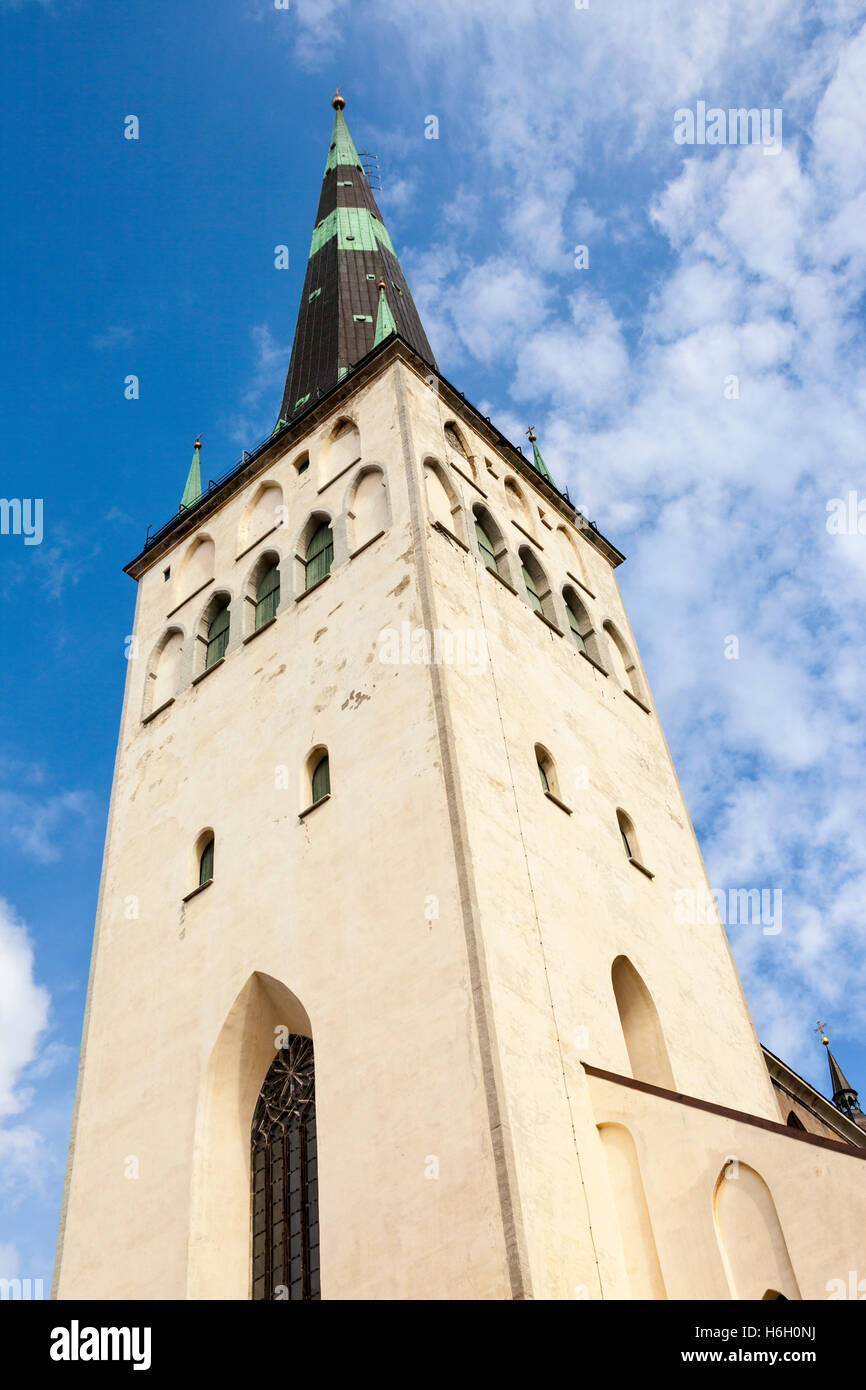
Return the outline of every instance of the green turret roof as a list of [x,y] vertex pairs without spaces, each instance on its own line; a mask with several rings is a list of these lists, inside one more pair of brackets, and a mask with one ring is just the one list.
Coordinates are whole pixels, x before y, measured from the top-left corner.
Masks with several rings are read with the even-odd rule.
[[533,428],[531,426],[527,431],[528,436],[533,448],[533,465],[537,472],[553,486],[556,486],[539,450]]
[[190,466],[185,487],[179,508],[179,512],[187,509],[199,501],[202,495],[200,465],[200,452],[201,446],[200,436],[195,440],[193,457]]
[[397,332],[396,324],[387,299],[385,281],[379,281],[379,299],[374,339],[374,346],[376,346],[391,334]]

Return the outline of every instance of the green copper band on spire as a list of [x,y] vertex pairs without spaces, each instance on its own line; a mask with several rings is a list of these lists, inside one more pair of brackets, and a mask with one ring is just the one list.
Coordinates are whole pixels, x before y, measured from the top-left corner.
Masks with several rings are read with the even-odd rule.
[[200,467],[200,444],[196,442],[194,452],[182,498],[178,510],[181,512],[196,504],[200,500],[202,493]]
[[380,281],[379,288],[379,298],[375,331],[374,340],[374,346],[378,346],[384,339],[397,331],[396,323],[387,300],[385,284]]
[[338,109],[335,114],[332,131],[330,148],[325,168],[325,174],[339,166],[355,166],[366,177],[361,162],[344,117],[342,111]]
[[336,235],[338,250],[375,251],[383,244],[394,255],[394,249],[387,231],[382,223],[367,208],[338,206],[314,228],[309,255],[309,260]]

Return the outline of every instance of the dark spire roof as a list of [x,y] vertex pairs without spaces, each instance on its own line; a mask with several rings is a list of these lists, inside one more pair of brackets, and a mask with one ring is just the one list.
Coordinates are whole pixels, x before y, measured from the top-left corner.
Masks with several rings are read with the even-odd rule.
[[826,1035],[822,1033],[821,1041],[826,1046],[832,1090],[832,1098],[834,1105],[863,1127],[866,1127],[866,1122],[860,1110],[857,1091],[850,1085],[829,1046],[829,1040]]
[[437,366],[400,266],[343,115],[344,100],[338,93],[332,101],[335,115],[280,416],[286,422],[312,400],[334,387],[345,371],[373,349],[381,301],[378,283],[384,280],[388,289],[384,313],[395,323],[392,330],[386,319],[380,322],[380,337],[394,330],[433,368]]

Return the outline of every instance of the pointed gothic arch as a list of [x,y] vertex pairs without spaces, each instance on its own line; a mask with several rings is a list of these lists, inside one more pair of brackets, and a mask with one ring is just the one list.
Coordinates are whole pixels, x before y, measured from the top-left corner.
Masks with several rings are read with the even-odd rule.
[[622,954],[614,962],[612,968],[612,985],[633,1078],[670,1090],[675,1090],[673,1073],[656,1006],[643,980],[628,958]]
[[763,1177],[754,1169],[738,1159],[726,1161],[717,1179],[713,1195],[713,1212],[718,1243],[732,1298],[738,1300],[757,1300],[783,1297],[790,1300],[802,1298],[772,1194]]
[[293,1037],[313,1039],[310,1019],[300,999],[280,981],[265,972],[254,971],[237,994],[217,1032],[203,1075],[196,1117],[191,1198],[187,1298],[245,1300],[252,1296],[251,1203],[251,1141],[253,1120],[265,1080],[283,1041]]

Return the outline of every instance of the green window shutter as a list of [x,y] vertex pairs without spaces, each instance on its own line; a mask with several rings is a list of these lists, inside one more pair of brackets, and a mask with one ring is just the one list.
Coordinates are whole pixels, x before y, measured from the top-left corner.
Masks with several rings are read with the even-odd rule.
[[476,519],[475,525],[476,535],[480,553],[486,567],[498,573],[499,567],[490,539],[480,522]]
[[537,765],[543,790],[548,793],[550,792],[550,788],[548,778],[544,768],[539,760]]
[[257,586],[255,614],[255,631],[276,616],[280,595],[280,575],[278,565],[273,565],[267,572]]
[[326,755],[319,760],[314,770],[312,778],[312,804],[316,804],[330,793],[329,759]]
[[585,641],[580,631],[577,617],[569,603],[566,603],[566,607],[570,630],[575,643],[579,650],[586,652],[586,647]]
[[228,645],[230,626],[229,606],[225,605],[215,617],[208,628],[205,670],[208,669],[224,656]]
[[324,522],[315,532],[308,545],[306,555],[305,588],[309,589],[329,572],[333,561],[333,534],[330,524]]
[[202,886],[213,879],[214,857],[214,840],[212,839],[207,844],[201,854],[200,861],[199,886]]
[[522,565],[522,572],[527,592],[529,596],[532,607],[538,612],[542,612],[542,607],[535,581],[533,577],[525,565]]

